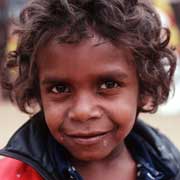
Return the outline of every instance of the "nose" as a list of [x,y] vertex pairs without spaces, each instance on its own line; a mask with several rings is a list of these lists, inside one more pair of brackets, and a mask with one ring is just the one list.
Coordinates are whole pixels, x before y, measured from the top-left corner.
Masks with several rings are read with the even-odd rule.
[[101,118],[102,114],[102,110],[99,106],[95,97],[94,98],[87,95],[81,95],[79,98],[78,96],[70,109],[68,114],[70,119],[73,120],[81,121],[83,122],[89,120],[97,119]]

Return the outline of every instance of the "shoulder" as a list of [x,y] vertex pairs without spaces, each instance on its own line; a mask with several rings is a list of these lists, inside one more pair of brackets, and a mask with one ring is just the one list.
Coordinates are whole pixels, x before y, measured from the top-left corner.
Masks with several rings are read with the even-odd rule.
[[30,180],[43,180],[42,178],[33,168],[22,162],[11,158],[2,158],[4,159],[0,159],[0,179],[7,180],[13,180],[17,179],[26,180],[32,179]]
[[161,151],[163,149],[167,149],[172,151],[179,156],[180,159],[180,154],[179,150],[175,146],[166,136],[157,129],[152,127],[144,122],[142,121],[138,121],[137,125],[136,123],[135,131],[145,140],[152,146],[154,146],[154,148],[156,148]]
[[177,173],[178,171],[178,178],[180,175],[180,152],[177,148],[166,136],[156,129],[152,127],[141,121],[138,121],[135,128],[136,133],[138,134],[142,137],[150,152],[161,160],[161,162],[165,164],[172,169],[174,169]]
[[171,157],[173,156],[180,164],[180,152],[174,144],[162,133],[157,129],[152,127],[141,121],[139,121],[137,126],[137,130],[138,132],[143,138],[144,139],[160,154],[166,159],[168,155],[168,153]]

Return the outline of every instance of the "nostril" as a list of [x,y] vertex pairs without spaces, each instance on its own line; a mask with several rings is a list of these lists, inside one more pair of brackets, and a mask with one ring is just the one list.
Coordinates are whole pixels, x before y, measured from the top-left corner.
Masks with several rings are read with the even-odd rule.
[[101,118],[102,114],[101,110],[97,108],[91,109],[87,108],[89,109],[85,108],[79,108],[81,109],[73,108],[75,109],[71,109],[68,114],[69,119],[74,120],[83,121],[97,119]]

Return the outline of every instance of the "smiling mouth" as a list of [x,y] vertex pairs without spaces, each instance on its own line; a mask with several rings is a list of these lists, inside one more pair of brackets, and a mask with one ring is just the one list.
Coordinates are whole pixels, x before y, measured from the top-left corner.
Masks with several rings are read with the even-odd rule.
[[77,144],[85,145],[89,145],[97,143],[100,143],[101,141],[102,140],[110,135],[113,131],[114,130],[110,130],[105,132],[100,132],[84,133],[79,133],[67,135],[65,135],[66,137]]
[[79,133],[80,134],[69,135],[70,137],[75,138],[82,138],[86,139],[95,137],[102,136],[111,131],[107,131],[109,132],[94,133],[85,134]]

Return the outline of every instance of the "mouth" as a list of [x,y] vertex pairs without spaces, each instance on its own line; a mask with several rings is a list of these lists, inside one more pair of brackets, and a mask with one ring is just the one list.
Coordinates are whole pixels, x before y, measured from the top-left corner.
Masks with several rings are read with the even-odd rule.
[[85,145],[89,145],[99,143],[105,138],[109,136],[113,131],[114,130],[111,130],[107,131],[99,132],[83,133],[78,133],[65,135],[66,137],[77,144]]

